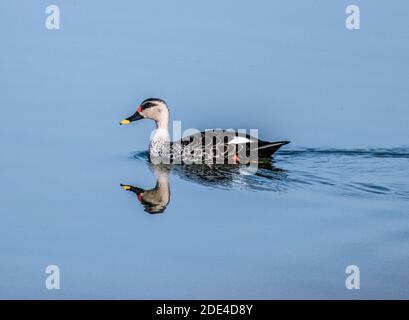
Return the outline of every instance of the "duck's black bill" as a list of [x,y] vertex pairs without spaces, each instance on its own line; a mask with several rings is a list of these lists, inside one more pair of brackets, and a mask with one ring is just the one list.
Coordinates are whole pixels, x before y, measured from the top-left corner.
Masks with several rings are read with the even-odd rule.
[[128,124],[135,121],[142,119],[143,119],[143,117],[138,111],[136,112],[131,116],[125,119],[120,121],[120,125]]
[[145,191],[144,189],[130,185],[120,184],[121,187],[125,190],[133,192],[137,194],[139,194]]

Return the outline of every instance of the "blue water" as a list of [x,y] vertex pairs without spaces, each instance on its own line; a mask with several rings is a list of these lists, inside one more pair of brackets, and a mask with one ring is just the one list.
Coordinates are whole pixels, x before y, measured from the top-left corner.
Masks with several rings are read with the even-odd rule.
[[[409,3],[400,0],[388,5],[363,0],[355,1],[361,7],[361,31],[349,31],[344,27],[346,1],[222,1],[153,1],[53,1],[61,10],[61,30],[51,32],[44,27],[45,9],[49,1],[1,1],[0,6],[0,131],[2,151],[0,155],[0,298],[51,299],[82,298],[226,298],[409,298],[409,182],[408,109]],[[153,123],[144,120],[126,127],[117,122],[135,111],[140,101],[153,95],[167,100],[173,120],[182,120],[182,128],[256,128],[263,140],[292,140],[278,151],[271,163],[263,164],[255,175],[246,175],[246,167],[166,167],[170,194],[162,213],[150,214],[133,193],[121,189],[121,182],[148,190],[155,187],[158,168],[150,164],[145,153]],[[345,289],[345,267],[356,264],[360,269],[360,290]],[[60,267],[61,290],[47,290],[45,268],[52,264]]]

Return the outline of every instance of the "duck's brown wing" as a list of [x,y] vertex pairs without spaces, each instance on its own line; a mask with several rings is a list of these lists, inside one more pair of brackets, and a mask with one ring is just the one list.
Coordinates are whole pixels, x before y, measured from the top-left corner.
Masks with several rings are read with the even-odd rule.
[[233,155],[237,155],[242,158],[256,155],[260,157],[269,157],[283,145],[289,143],[288,141],[270,142],[263,141],[249,135],[229,130],[208,130],[183,137],[181,140],[170,143],[173,156],[181,154],[182,158],[189,156],[198,160],[210,160],[209,157],[215,160],[222,158],[227,159]]

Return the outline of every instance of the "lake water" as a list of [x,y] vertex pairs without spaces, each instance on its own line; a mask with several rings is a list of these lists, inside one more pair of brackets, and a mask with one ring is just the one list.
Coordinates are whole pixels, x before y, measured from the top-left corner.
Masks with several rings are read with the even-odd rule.
[[[345,29],[345,1],[261,1],[256,5],[246,1],[211,1],[201,4],[185,1],[157,1],[149,3],[102,1],[53,1],[61,11],[61,30],[51,31],[44,27],[46,1],[32,2],[17,1],[0,3],[0,34],[2,41],[0,67],[1,202],[0,207],[0,298],[48,299],[93,298],[179,299],[200,298],[278,299],[283,298],[409,298],[409,128],[408,123],[409,75],[408,3],[396,0],[391,7],[361,0],[361,30],[353,31]],[[129,126],[118,126],[118,121],[134,112],[141,101],[154,95],[168,101],[172,119],[182,121],[183,128],[256,128],[263,140],[292,140],[278,151],[271,163],[263,164],[255,175],[247,175],[245,166],[221,167],[176,166],[163,168],[151,165],[145,153],[153,123],[144,120]],[[165,196],[157,206],[144,207],[134,193],[121,189],[120,183],[148,190],[156,187],[159,175]],[[360,290],[349,290],[345,288],[346,266],[357,265],[360,271]],[[61,290],[46,290],[47,265],[59,266]]]

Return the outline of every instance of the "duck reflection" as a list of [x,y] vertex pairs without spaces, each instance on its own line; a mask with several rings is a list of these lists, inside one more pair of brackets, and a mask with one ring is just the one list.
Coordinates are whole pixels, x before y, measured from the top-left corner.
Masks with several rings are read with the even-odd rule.
[[255,191],[267,190],[265,191],[279,191],[284,189],[284,179],[287,175],[285,170],[276,167],[270,162],[258,164],[255,171],[253,167],[242,165],[213,165],[209,166],[205,165],[174,166],[171,171],[184,180],[196,183],[217,189],[223,189],[227,190],[236,189]]
[[122,188],[136,194],[138,200],[144,206],[144,210],[151,214],[163,213],[166,209],[170,201],[170,189],[169,176],[170,172],[183,180],[199,184],[216,189],[221,189],[228,190],[237,189],[253,191],[285,191],[288,179],[286,171],[277,167],[270,161],[258,163],[256,172],[249,170],[249,166],[239,165],[156,165],[149,162],[148,158],[145,153],[134,154],[134,158],[141,160],[151,168],[156,178],[156,186],[152,189],[146,190],[136,186],[121,184]]
[[121,187],[125,190],[131,191],[136,194],[137,198],[144,207],[146,212],[153,214],[162,213],[166,208],[170,200],[169,175],[169,167],[164,166],[160,165],[152,165],[153,170],[156,177],[156,184],[155,188],[148,190],[143,189],[135,186],[121,184]]

